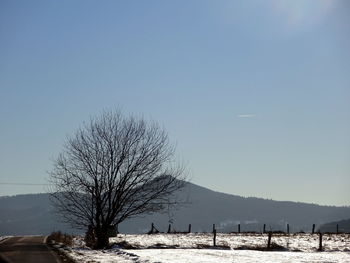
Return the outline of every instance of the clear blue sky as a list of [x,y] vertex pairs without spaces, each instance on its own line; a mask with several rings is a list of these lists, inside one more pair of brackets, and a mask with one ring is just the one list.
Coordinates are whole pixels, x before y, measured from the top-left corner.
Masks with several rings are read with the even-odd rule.
[[[139,114],[157,121],[166,128],[172,141],[177,144],[178,155],[186,162],[192,182],[223,192],[241,195],[335,205],[350,205],[350,1],[295,1],[262,0],[250,1],[159,1],[18,1],[2,0],[0,4],[0,182],[46,183],[47,174],[67,135],[73,134],[82,123],[105,109],[121,108],[124,112]],[[0,195],[35,192],[44,192],[44,186],[0,185]]]

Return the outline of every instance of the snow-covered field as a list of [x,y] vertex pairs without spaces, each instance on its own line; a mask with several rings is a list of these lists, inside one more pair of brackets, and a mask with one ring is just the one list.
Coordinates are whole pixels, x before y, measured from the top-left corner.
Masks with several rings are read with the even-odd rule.
[[[267,252],[252,250],[239,250],[238,247],[266,247],[267,239],[267,235],[225,234],[217,234],[217,245],[225,247],[227,249],[217,249],[210,247],[212,244],[212,234],[157,234],[155,235],[120,235],[116,238],[111,238],[110,243],[125,244],[135,247],[134,249],[126,249],[115,244],[111,249],[94,251],[83,246],[82,242],[78,239],[75,247],[68,250],[69,255],[79,262],[111,262],[130,263],[134,262],[141,263],[183,263],[187,262],[196,263],[261,262],[304,262],[319,263],[324,262],[331,263],[343,263],[350,262],[350,235],[324,235],[323,242],[325,252],[317,252],[318,244],[318,235],[303,234],[299,235],[277,235],[272,238],[272,242],[284,247],[286,251],[271,252]],[[196,247],[208,247],[199,249]]]
[[[109,239],[111,243],[118,243],[124,241],[137,248],[149,248],[157,244],[170,247],[189,248],[198,248],[198,245],[210,246],[213,245],[213,234],[198,234],[192,233],[190,234],[178,234],[130,235],[118,235],[118,237]],[[280,235],[274,234],[271,241],[286,248],[286,250],[293,251],[313,252],[317,250],[319,245],[319,235],[303,234]],[[266,247],[268,236],[267,234],[225,234],[217,233],[216,244],[219,246],[228,246],[232,249],[236,249],[243,246],[252,247]],[[350,252],[350,234],[341,234],[337,235],[333,234],[329,235],[325,234],[323,237],[323,247],[324,251],[341,251]]]

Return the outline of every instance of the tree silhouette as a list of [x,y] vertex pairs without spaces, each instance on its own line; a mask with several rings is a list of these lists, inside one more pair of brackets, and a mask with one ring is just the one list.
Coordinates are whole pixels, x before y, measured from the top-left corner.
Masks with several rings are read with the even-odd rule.
[[131,116],[123,116],[119,110],[110,112],[105,112],[100,116],[92,119],[76,132],[74,136],[68,138],[63,151],[54,162],[54,167],[50,174],[50,180],[53,186],[50,193],[59,213],[63,216],[64,220],[73,226],[82,229],[90,229],[89,236],[93,232],[93,248],[102,248],[108,245],[108,237],[107,233],[111,227],[116,226],[126,219],[137,215],[159,211],[177,200],[173,200],[173,193],[184,186],[183,166],[174,161],[174,148],[170,145],[167,133],[155,123],[147,123],[144,119]]

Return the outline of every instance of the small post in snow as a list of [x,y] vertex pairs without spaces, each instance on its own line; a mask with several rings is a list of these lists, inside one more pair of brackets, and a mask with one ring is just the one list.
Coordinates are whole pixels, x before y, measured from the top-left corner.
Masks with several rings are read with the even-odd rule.
[[266,233],[266,224],[264,224],[263,227],[263,233]]
[[215,228],[213,231],[213,246],[216,247],[216,234],[217,232]]
[[189,224],[188,231],[188,233],[191,233],[191,224]]
[[315,224],[313,224],[312,229],[312,234],[316,233],[315,232]]
[[171,224],[168,225],[168,229],[167,233],[170,233],[171,231]]
[[287,234],[289,234],[290,233],[289,224],[287,224]]
[[337,223],[336,228],[336,234],[339,234],[339,225]]
[[238,224],[238,233],[242,232],[241,231],[240,224]]
[[269,231],[268,236],[268,241],[267,248],[270,249],[271,245],[272,231]]
[[323,251],[322,244],[322,234],[323,233],[319,232],[319,246],[318,251]]

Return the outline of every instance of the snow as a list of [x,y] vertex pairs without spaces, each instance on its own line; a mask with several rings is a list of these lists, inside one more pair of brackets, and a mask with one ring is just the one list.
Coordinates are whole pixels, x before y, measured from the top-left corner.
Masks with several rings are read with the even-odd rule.
[[319,262],[336,263],[343,263],[350,262],[350,254],[345,252],[266,252],[242,250],[225,250],[203,249],[141,249],[127,250],[119,249],[94,251],[86,249],[81,249],[79,250],[73,250],[70,255],[78,262],[107,262],[130,263],[134,262],[143,263],[183,263],[187,262],[196,263],[227,263],[238,262],[242,263],[251,262],[285,263],[300,262],[321,263]]
[[224,263],[241,262],[239,263],[252,262],[350,262],[350,255],[343,255],[346,253],[309,253],[287,252],[271,252],[249,251],[219,250],[202,249],[198,250],[190,249],[181,249],[180,251],[176,249],[163,250],[159,249],[151,249],[145,250],[136,250],[134,253],[138,256],[145,262],[180,263],[186,262],[197,263],[212,263],[217,262]]
[[10,237],[12,236],[0,236],[0,242]]
[[[183,263],[187,262],[196,263],[228,263],[237,262],[241,263],[252,262],[266,262],[270,263],[275,262],[290,263],[294,262],[329,263],[341,263],[350,262],[350,235],[324,235],[325,252],[317,252],[318,242],[318,235],[303,234],[293,235],[276,235],[271,241],[289,248],[285,251],[273,252],[250,250],[240,250],[234,249],[243,246],[266,246],[267,235],[227,234],[218,234],[217,238],[218,244],[228,246],[226,249],[208,248],[204,249],[197,249],[197,244],[212,245],[212,234],[157,234],[155,235],[119,235],[118,237],[109,239],[111,243],[125,241],[129,244],[139,248],[135,249],[125,249],[115,244],[111,249],[101,250],[94,250],[84,247],[83,243],[81,239],[76,239],[74,247],[67,250],[70,256],[78,262],[109,262],[130,263],[134,262],[141,263]],[[153,248],[157,245],[164,247],[177,247],[175,248]],[[298,250],[304,252],[296,252],[292,250]]]

